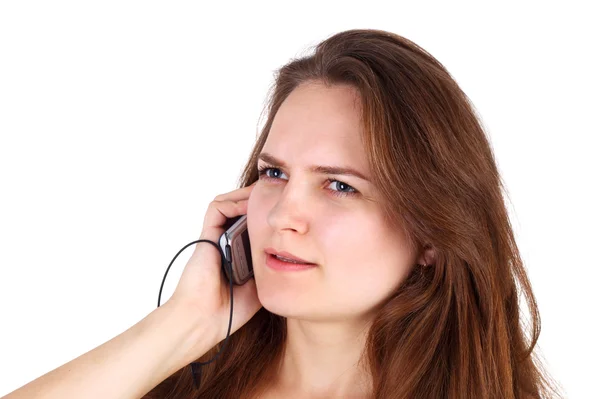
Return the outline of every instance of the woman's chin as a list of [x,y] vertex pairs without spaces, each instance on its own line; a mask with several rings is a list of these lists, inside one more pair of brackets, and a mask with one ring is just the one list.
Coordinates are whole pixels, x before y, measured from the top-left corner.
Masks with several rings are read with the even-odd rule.
[[316,280],[314,274],[292,275],[274,273],[267,270],[255,271],[255,279],[258,298],[262,306],[272,313],[286,317],[296,315],[309,313],[323,306],[317,306],[319,296],[317,287],[320,285],[318,277]]
[[304,314],[310,310],[307,305],[310,305],[302,295],[296,295],[293,289],[283,289],[275,286],[261,287],[257,287],[258,298],[261,304],[265,309],[274,314],[285,317],[296,317]]
[[270,312],[278,315],[285,316],[296,307],[297,309],[297,303],[294,307],[294,299],[290,293],[275,287],[257,287],[258,298],[262,306]]

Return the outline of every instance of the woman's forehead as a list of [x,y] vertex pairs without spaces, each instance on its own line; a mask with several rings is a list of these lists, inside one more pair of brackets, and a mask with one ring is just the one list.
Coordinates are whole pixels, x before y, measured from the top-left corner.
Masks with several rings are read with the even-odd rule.
[[315,163],[321,164],[325,161],[361,168],[366,172],[367,163],[365,150],[362,140],[362,132],[361,119],[357,109],[348,97],[350,92],[346,89],[335,89],[311,86],[296,88],[282,104],[275,116],[267,137],[263,150],[281,159],[293,157],[302,158],[308,156]]
[[351,133],[327,130],[296,129],[285,130],[281,129],[277,130],[273,129],[270,131],[259,158],[269,163],[281,166],[292,165],[302,165],[303,168],[312,169],[322,166],[333,166],[348,169],[355,169],[357,175],[364,177],[369,175],[369,167],[364,146],[358,132]]
[[343,86],[326,87],[322,85],[310,85],[303,85],[293,90],[278,109],[274,118],[271,130],[277,132],[295,130],[320,132],[327,131],[351,138],[361,132],[361,108],[357,106],[355,89]]

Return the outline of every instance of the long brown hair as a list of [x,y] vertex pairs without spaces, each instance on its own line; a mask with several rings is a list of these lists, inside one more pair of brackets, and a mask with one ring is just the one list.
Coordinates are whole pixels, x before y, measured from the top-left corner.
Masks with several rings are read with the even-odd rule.
[[[365,148],[375,185],[382,194],[382,208],[390,222],[406,231],[410,243],[416,248],[434,247],[436,255],[435,264],[426,268],[417,266],[378,313],[369,331],[364,356],[373,378],[373,398],[503,398],[540,398],[563,397],[534,352],[541,328],[538,307],[518,249],[504,201],[505,189],[485,132],[470,101],[444,67],[430,54],[410,40],[386,31],[370,29],[354,29],[335,34],[317,45],[312,55],[293,60],[279,69],[267,104],[268,116],[238,183],[240,188],[251,184],[258,179],[257,158],[265,142],[276,113],[287,96],[300,84],[316,81],[328,86],[341,84],[354,86],[360,92]],[[195,390],[189,366],[184,367],[149,392],[144,398],[253,398],[273,380],[281,361],[286,333],[285,319],[262,308],[249,322],[233,334],[219,359],[202,368],[201,386]],[[519,312],[519,295],[525,297],[532,324],[527,326]],[[210,360],[221,347],[222,342],[198,360]]]

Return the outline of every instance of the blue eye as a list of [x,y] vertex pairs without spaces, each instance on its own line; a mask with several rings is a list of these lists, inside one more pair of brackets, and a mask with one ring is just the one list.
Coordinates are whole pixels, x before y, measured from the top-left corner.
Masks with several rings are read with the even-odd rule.
[[[331,183],[338,183],[336,186],[342,190],[346,189],[350,189],[352,191],[344,191],[328,190],[333,192],[333,194],[339,197],[354,196],[358,194],[359,192],[351,186],[341,181],[327,177],[326,182]],[[267,166],[262,166],[258,168],[259,178],[268,179],[273,179],[277,181],[278,177],[271,177],[269,174],[270,171],[276,171],[281,172],[280,169]]]

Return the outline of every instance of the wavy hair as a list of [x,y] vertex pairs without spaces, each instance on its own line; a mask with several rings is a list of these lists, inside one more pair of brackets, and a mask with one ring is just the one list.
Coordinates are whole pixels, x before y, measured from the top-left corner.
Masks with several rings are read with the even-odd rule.
[[[266,104],[268,115],[240,178],[238,188],[248,186],[258,179],[257,158],[266,140],[276,113],[289,94],[301,84],[317,82],[327,86],[350,85],[360,92],[365,149],[375,187],[382,193],[382,207],[388,221],[405,230],[412,248],[434,247],[437,261],[428,267],[416,267],[379,311],[369,331],[363,357],[373,378],[373,398],[448,398],[507,399],[562,397],[554,381],[545,371],[534,349],[541,331],[541,320],[533,291],[517,246],[505,204],[506,191],[485,131],[469,99],[442,64],[418,45],[399,35],[376,29],[352,29],[335,34],[318,44],[310,55],[294,59],[278,70]],[[272,381],[281,363],[286,335],[286,319],[261,308],[250,321],[230,336],[228,344],[217,360],[202,368],[201,386],[195,389],[189,367],[184,367],[154,388],[143,398],[254,398]],[[532,322],[528,325],[520,315],[519,295],[524,297]],[[197,361],[208,361],[221,347],[222,341]]]

